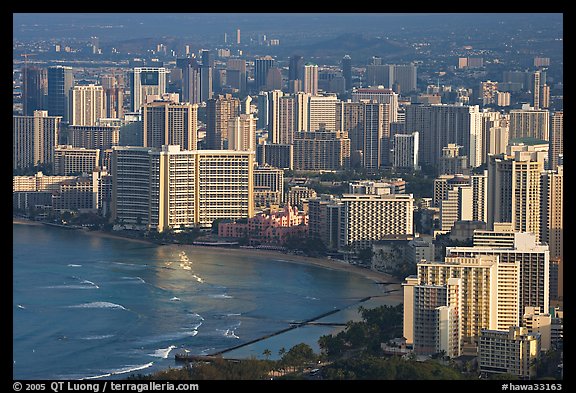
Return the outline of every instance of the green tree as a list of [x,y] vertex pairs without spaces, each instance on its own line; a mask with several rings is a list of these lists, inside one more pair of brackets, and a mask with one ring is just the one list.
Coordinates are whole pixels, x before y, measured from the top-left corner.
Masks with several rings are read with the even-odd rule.
[[270,360],[269,359],[272,354],[271,350],[267,348],[263,351],[263,355],[265,356],[266,360]]

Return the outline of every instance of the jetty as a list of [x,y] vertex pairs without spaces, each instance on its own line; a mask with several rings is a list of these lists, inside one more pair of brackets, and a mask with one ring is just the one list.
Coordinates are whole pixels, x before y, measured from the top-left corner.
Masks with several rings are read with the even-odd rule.
[[300,322],[291,322],[289,326],[283,329],[237,345],[206,355],[195,355],[185,350],[184,352],[179,352],[175,354],[175,360],[181,362],[208,361],[214,361],[215,359],[222,358],[222,355],[228,352],[250,345],[281,334],[299,327],[307,325],[334,326],[345,326],[345,323],[328,323],[316,322],[317,320],[336,313],[353,306],[369,300],[377,296],[369,296],[363,298],[356,302],[343,308],[337,308]]

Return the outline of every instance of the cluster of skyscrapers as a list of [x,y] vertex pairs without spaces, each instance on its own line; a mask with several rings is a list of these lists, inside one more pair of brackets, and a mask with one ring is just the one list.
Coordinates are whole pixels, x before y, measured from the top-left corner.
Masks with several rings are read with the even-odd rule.
[[[227,59],[224,71],[215,67],[214,52],[205,50],[198,55],[177,59],[174,68],[135,66],[124,75],[102,74],[98,83],[75,83],[72,67],[62,66],[39,67],[26,64],[23,70],[23,112],[13,116],[13,167],[23,171],[39,165],[52,169],[53,175],[14,176],[14,208],[23,211],[96,211],[120,228],[162,231],[211,226],[215,220],[236,220],[253,217],[257,211],[287,202],[291,207],[304,204],[308,217],[292,220],[308,227],[307,233],[322,240],[329,249],[350,254],[375,247],[379,241],[392,237],[416,239],[414,212],[425,204],[437,213],[439,233],[454,233],[466,222],[473,223],[473,247],[449,247],[439,262],[432,252],[414,252],[417,275],[407,277],[404,286],[404,336],[418,354],[429,355],[443,351],[449,357],[478,352],[481,370],[488,372],[514,372],[523,377],[532,376],[528,362],[542,349],[558,346],[558,334],[553,334],[557,311],[550,312],[551,300],[562,299],[563,221],[563,111],[549,112],[545,78],[539,70],[529,75],[533,90],[533,101],[504,112],[488,105],[500,102],[497,83],[481,82],[482,107],[461,102],[442,104],[438,95],[421,95],[419,102],[411,102],[405,94],[418,92],[416,64],[384,64],[377,56],[364,68],[359,85],[352,78],[351,56],[342,58],[340,73],[331,73],[297,55],[290,57],[286,77],[272,56]],[[296,187],[284,198],[284,170],[313,171],[341,171],[346,169],[416,171],[424,167],[435,169],[433,197],[419,202],[401,186],[402,180],[350,183],[348,192],[341,195],[317,195],[308,189]],[[501,366],[493,353],[507,342],[520,343],[521,350],[500,356],[514,358],[514,365]],[[471,57],[459,61],[459,68],[482,66]],[[214,92],[214,79],[224,80],[229,91]],[[299,216],[288,209],[285,214],[269,215],[268,220]],[[170,75],[180,83],[179,91],[170,90]]]

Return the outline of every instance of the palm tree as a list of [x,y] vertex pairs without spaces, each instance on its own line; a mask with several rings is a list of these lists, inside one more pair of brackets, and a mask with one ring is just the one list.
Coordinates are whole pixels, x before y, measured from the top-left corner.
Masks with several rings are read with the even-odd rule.
[[272,354],[272,353],[267,347],[263,352],[263,354],[266,358],[266,360],[269,360],[269,358]]

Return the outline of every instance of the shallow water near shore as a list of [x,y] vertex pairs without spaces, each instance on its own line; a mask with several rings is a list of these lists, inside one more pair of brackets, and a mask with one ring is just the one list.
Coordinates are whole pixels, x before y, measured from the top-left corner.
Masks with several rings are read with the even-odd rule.
[[[13,379],[123,379],[131,374],[146,373],[180,365],[173,360],[175,352],[186,349],[195,354],[215,353],[287,328],[292,323],[306,320],[336,309],[343,309],[321,321],[341,323],[354,317],[358,302],[365,297],[383,295],[382,289],[372,281],[355,274],[299,264],[278,262],[287,259],[282,253],[276,257],[229,252],[182,246],[160,246],[81,233],[73,230],[14,224],[13,232]],[[287,349],[300,342],[306,342],[316,350],[318,336],[339,330],[334,326],[304,326],[227,353],[228,357],[262,356],[263,349],[270,349],[275,359],[281,346]],[[363,304],[377,306],[381,301],[376,298]]]

